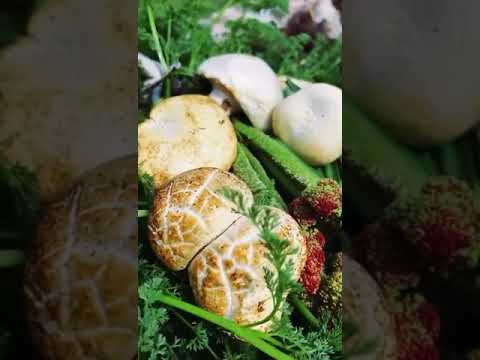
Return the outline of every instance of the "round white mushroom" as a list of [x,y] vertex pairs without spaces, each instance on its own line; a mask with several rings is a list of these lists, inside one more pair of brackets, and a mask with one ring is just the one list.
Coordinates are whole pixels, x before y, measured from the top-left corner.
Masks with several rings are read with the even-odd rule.
[[233,126],[226,112],[215,102],[207,96],[195,95],[182,95],[161,101],[151,112],[148,119],[138,126],[138,162],[140,170],[153,176],[156,186],[160,186],[175,176],[186,171],[201,167],[214,167],[226,170],[230,168],[236,157],[237,140]]
[[275,73],[266,62],[257,57],[241,54],[227,54],[209,58],[199,66],[198,73],[210,80],[213,86],[213,90],[210,96],[227,110],[232,113],[241,108],[254,126],[263,130],[268,130],[271,126],[271,114],[273,109],[283,98],[282,88]]
[[342,91],[333,85],[325,84],[314,84],[303,88],[296,93],[288,97],[275,107],[273,114],[273,132],[288,145],[300,156],[311,165],[318,166],[332,162],[341,156],[342,150]]

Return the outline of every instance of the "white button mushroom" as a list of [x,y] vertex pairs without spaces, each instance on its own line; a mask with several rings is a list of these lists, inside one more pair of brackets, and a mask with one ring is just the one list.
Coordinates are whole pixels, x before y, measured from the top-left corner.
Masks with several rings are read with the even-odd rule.
[[288,145],[300,156],[311,165],[318,166],[332,162],[341,156],[342,148],[342,91],[337,87],[327,84],[313,84],[302,89],[285,99],[273,110],[273,127],[274,133]]
[[231,112],[235,112],[241,108],[254,126],[263,130],[268,130],[271,126],[271,114],[273,109],[283,98],[282,89],[276,75],[266,62],[259,58],[253,56],[241,54],[227,54],[210,58],[201,64],[198,70],[198,73],[210,80],[213,86],[211,97]]
[[160,186],[173,177],[185,171],[201,167],[215,167],[226,170],[230,168],[236,157],[237,140],[233,126],[225,111],[209,97],[198,95],[183,95],[161,101],[151,112],[149,118],[138,126],[138,158],[139,168],[146,173],[153,176],[156,185]]
[[478,30],[478,15],[480,11],[480,1],[457,2],[446,0],[367,0],[362,1],[352,1],[344,8],[346,21],[343,48],[344,88],[402,142],[420,147],[427,147],[449,142],[467,131],[480,121],[480,93],[478,89],[480,73],[477,69],[480,59],[479,47],[465,44],[478,44],[480,36]]

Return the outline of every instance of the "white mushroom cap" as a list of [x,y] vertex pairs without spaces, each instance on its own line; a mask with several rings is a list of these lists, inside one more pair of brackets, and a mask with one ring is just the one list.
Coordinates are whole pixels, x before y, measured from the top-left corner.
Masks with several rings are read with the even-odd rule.
[[149,118],[138,127],[138,163],[141,170],[153,176],[158,187],[175,176],[186,171],[201,167],[214,167],[226,170],[230,168],[236,157],[237,140],[233,126],[225,111],[215,102],[207,96],[195,95],[183,95],[161,101],[151,112]]
[[241,54],[227,54],[210,58],[201,64],[197,72],[207,78],[212,82],[214,89],[211,95],[218,102],[222,105],[226,102],[233,112],[237,104],[241,107],[254,126],[263,130],[271,128],[271,114],[273,109],[283,98],[282,89],[276,75],[266,62],[259,58],[253,56]]
[[319,166],[332,162],[341,156],[342,150],[342,90],[336,87],[328,84],[313,84],[302,89],[285,99],[273,110],[273,127],[274,133],[288,145],[300,156],[306,161],[315,166]]

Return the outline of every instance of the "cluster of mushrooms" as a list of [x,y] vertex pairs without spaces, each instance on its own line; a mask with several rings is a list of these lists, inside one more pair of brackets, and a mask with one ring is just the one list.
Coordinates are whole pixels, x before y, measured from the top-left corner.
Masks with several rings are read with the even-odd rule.
[[[200,65],[197,73],[210,81],[213,89],[209,96],[192,94],[176,96],[161,100],[152,110],[148,118],[138,127],[138,160],[139,170],[154,177],[156,191],[149,219],[149,238],[152,249],[165,266],[174,271],[187,270],[194,295],[199,305],[212,312],[242,324],[250,324],[261,320],[272,312],[273,300],[265,281],[265,269],[270,267],[265,246],[257,228],[250,220],[236,212],[233,203],[219,195],[219,190],[229,188],[242,193],[247,202],[253,202],[253,196],[246,184],[229,172],[237,154],[237,138],[230,116],[242,111],[254,126],[265,131],[272,131],[306,161],[316,167],[340,158],[342,149],[342,97],[340,89],[328,84],[312,84],[295,80],[301,89],[293,95],[284,98],[285,79],[278,77],[265,61],[253,56],[240,54],[225,54],[208,59]],[[295,266],[294,277],[299,278],[306,260],[306,243],[299,226],[291,216],[282,210],[274,210],[278,216],[279,223],[274,232],[298,251],[289,257]],[[271,321],[257,326],[259,330],[269,330]]]

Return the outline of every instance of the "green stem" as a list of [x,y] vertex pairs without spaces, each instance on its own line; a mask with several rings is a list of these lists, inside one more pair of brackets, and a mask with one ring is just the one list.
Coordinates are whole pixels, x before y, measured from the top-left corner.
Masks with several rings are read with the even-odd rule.
[[293,198],[300,196],[305,188],[305,187],[298,182],[286,175],[282,168],[275,163],[266,155],[264,153],[258,152],[257,157],[265,168],[273,178],[275,178],[276,182],[281,185],[282,189]]
[[480,186],[480,175],[477,169],[478,164],[475,153],[475,146],[479,146],[478,145],[475,138],[473,134],[469,134],[460,140],[460,145],[462,153],[462,159],[464,160],[464,164],[463,168],[465,169],[466,178],[470,183],[476,192]]
[[333,164],[328,164],[323,167],[323,168],[325,175],[327,178],[334,179],[336,180],[335,171],[333,167]]
[[18,250],[0,250],[0,269],[3,268],[7,268],[14,267],[20,265],[24,263],[25,257],[23,252]]
[[440,167],[442,174],[454,176],[459,178],[463,178],[462,170],[461,157],[459,150],[453,142],[443,146],[439,150],[439,155]]
[[[180,314],[176,311],[175,310],[171,310],[174,315],[178,318],[195,334],[196,334],[195,328]],[[214,359],[218,360],[220,359],[211,348],[207,343],[205,347],[208,350]]]
[[345,159],[357,166],[361,167],[373,178],[382,185],[395,188],[396,192],[404,192],[417,193],[421,188],[430,174],[416,152],[410,148],[398,142],[378,124],[358,109],[344,93],[343,98],[343,131]]
[[149,211],[147,210],[137,210],[137,217],[139,218],[143,218],[148,217]]
[[155,22],[155,20],[152,8],[151,7],[149,3],[146,8],[147,8],[147,14],[151,31],[153,37],[155,49],[161,65],[162,65],[164,72],[168,71],[168,66],[161,48],[160,41],[158,33]]
[[[253,323],[246,325],[246,327],[251,328],[264,324],[272,320],[278,312],[280,310],[281,306],[283,303],[283,301],[277,301],[274,301],[274,306],[271,312],[264,318],[263,319]],[[275,294],[271,292],[273,300],[274,299],[278,298],[278,294]]]
[[290,295],[289,297],[290,301],[295,307],[298,311],[314,328],[319,329],[321,326],[320,322],[310,311],[303,301],[302,301],[295,295]]
[[315,186],[321,179],[319,173],[312,167],[306,163],[292,150],[286,145],[280,141],[266,134],[260,130],[247,125],[239,121],[235,121],[235,127],[238,133],[256,148],[266,154],[277,165],[282,168],[286,175],[298,182],[305,188]]
[[202,309],[173,297],[158,293],[155,299],[165,305],[184,311],[223,328],[227,330],[255,347],[266,354],[277,360],[293,360],[293,358],[286,354],[280,351],[269,343],[264,341],[260,335],[259,337],[260,332],[237,325],[236,323]]
[[249,150],[245,145],[239,143],[237,159],[233,165],[233,172],[236,175],[246,183],[253,192],[256,202],[264,205],[276,207],[285,210],[287,207],[281,196],[277,191],[274,183],[267,174],[261,163]]

